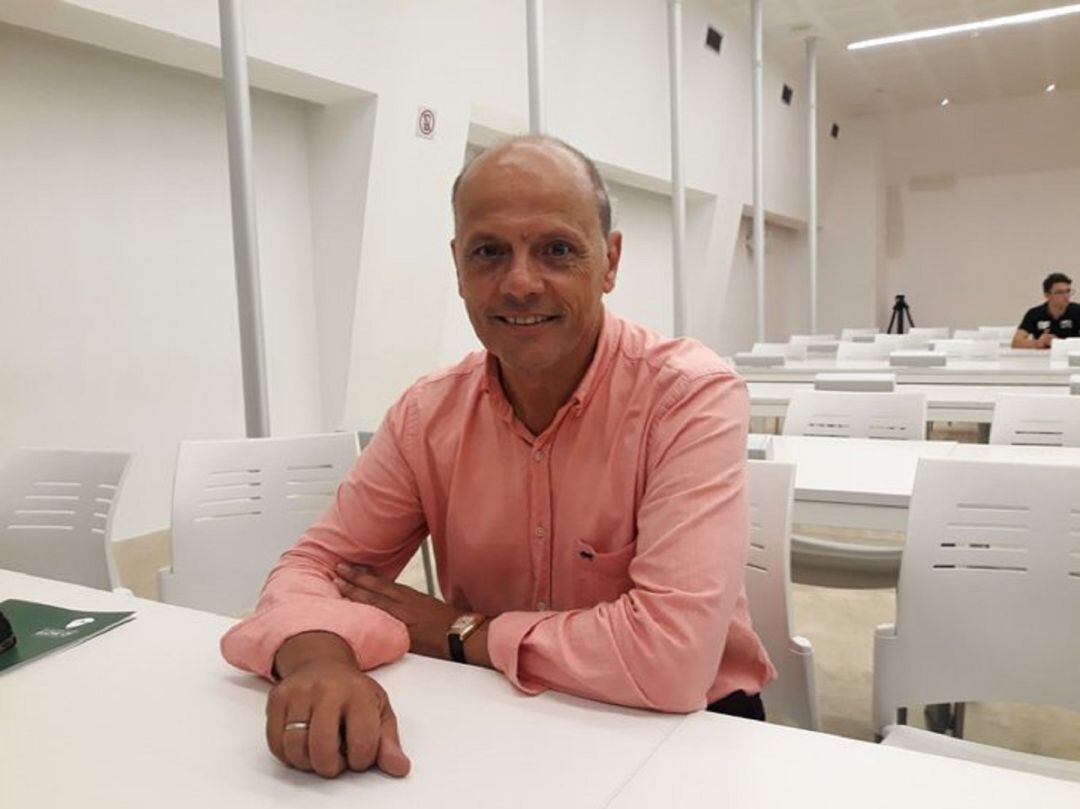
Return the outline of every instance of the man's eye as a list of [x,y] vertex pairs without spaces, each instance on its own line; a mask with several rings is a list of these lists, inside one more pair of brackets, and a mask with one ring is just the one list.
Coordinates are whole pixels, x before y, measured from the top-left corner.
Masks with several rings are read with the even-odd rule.
[[497,257],[501,254],[501,250],[497,246],[489,244],[485,244],[477,247],[472,251],[472,255],[479,258],[493,258]]
[[568,243],[559,241],[551,243],[547,248],[546,251],[548,255],[558,258],[563,258],[572,255],[573,249]]

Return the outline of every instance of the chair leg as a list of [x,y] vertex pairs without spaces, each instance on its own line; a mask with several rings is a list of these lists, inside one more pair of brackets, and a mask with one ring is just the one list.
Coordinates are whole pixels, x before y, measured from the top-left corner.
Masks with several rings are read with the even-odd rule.
[[427,593],[431,596],[435,596],[435,588],[429,544],[429,539],[425,538],[421,545],[421,552],[426,584]]

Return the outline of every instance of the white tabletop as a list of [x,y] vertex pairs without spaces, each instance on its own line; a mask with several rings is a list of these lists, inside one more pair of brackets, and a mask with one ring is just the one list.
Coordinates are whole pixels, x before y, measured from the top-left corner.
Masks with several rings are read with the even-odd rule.
[[[1004,393],[1047,394],[1069,395],[1068,384],[1054,385],[978,385],[902,383],[896,389],[906,393],[923,393],[927,398],[929,420],[967,420],[990,423],[997,397]],[[785,410],[796,391],[813,389],[813,382],[758,381],[747,383],[754,415],[779,415]],[[965,418],[951,415],[963,410]],[[948,411],[944,415],[936,411]]]
[[389,694],[398,717],[403,746],[414,764],[410,776],[399,781],[377,773],[349,774],[332,781],[285,768],[266,751],[263,722],[267,683],[229,668],[220,658],[217,641],[231,622],[222,617],[45,580],[0,570],[0,599],[18,598],[89,610],[136,609],[136,619],[89,641],[0,674],[0,756],[4,773],[0,805],[15,807],[290,807],[544,807],[599,807],[605,805],[683,718],[614,707],[555,694],[521,696],[499,673],[411,656],[373,673]]
[[909,809],[922,806],[973,809],[1036,807],[1040,809],[1076,809],[1080,804],[1080,785],[1068,782],[842,738],[709,714],[696,714],[687,718],[610,805],[614,809],[659,809],[663,807],[714,809],[718,807],[790,807],[794,809],[837,809],[842,806]]
[[956,445],[953,441],[895,441],[891,440],[800,436],[772,436],[773,459],[796,462],[795,496],[797,501],[819,501],[906,508],[910,500],[917,464],[922,457],[939,458],[948,456]]
[[922,368],[890,366],[888,360],[850,360],[838,361],[834,358],[799,360],[787,360],[784,366],[770,367],[741,367],[736,370],[750,382],[767,381],[812,382],[815,374],[827,372],[894,372],[901,383],[926,384],[1039,385],[1067,385],[1070,375],[1077,372],[1076,366],[1069,366],[1067,359],[1051,360],[1045,353],[1037,357],[1008,357],[993,361],[949,360],[947,366]]

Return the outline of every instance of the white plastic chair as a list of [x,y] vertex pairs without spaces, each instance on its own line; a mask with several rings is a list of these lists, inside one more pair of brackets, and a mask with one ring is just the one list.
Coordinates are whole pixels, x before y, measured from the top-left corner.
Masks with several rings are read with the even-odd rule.
[[1050,345],[1050,356],[1052,360],[1065,360],[1071,354],[1080,353],[1080,337],[1071,337],[1069,338],[1053,340]]
[[974,340],[980,339],[978,329],[955,329],[952,335],[952,339]]
[[837,361],[855,360],[860,361],[883,360],[887,359],[890,350],[887,344],[875,342],[840,342],[837,348]]
[[977,339],[986,339],[995,340],[1002,344],[1010,344],[1018,326],[979,326],[977,330]]
[[[1080,625],[1075,618],[1080,612],[1080,467],[931,459],[919,462],[910,509],[908,533],[900,572],[896,622],[879,626],[874,634],[873,715],[876,734],[884,736],[889,725],[906,722],[907,706],[949,702],[982,701],[1035,702],[1080,711]],[[1022,756],[1013,758],[1018,769],[1025,769]],[[963,745],[952,748],[964,758]],[[949,744],[939,736],[933,745]]]
[[172,509],[172,567],[158,571],[161,601],[234,616],[253,608],[267,576],[281,554],[290,547],[326,512],[342,479],[355,465],[358,453],[357,435],[351,432],[293,437],[183,442],[179,449]]
[[921,348],[925,346],[927,341],[920,338],[914,338],[909,334],[879,334],[874,337],[874,345],[878,345],[880,350],[884,351],[885,356],[894,351],[900,350]]
[[875,392],[895,392],[897,383],[895,373],[860,373],[825,372],[814,375],[814,389],[825,391]]
[[12,453],[0,468],[0,567],[33,575],[106,590],[120,587],[120,583],[113,556],[111,531],[113,510],[131,455],[123,452],[101,452],[58,449],[19,449]]
[[753,624],[778,672],[778,678],[764,690],[762,697],[769,717],[776,715],[806,729],[821,730],[814,670],[813,648],[808,640],[794,634],[790,592],[790,540],[795,472],[795,464],[769,461],[748,461],[748,490],[751,524],[749,557],[746,568],[746,588]]
[[840,338],[841,342],[849,342],[854,341],[858,338],[861,340],[865,339],[872,340],[874,336],[881,331],[875,327],[861,327],[859,328],[845,328],[841,330]]
[[950,327],[911,327],[908,332],[911,337],[926,341],[941,339],[948,339],[950,336]]
[[933,340],[931,344],[933,351],[944,353],[947,357],[966,360],[997,360],[1000,356],[1000,345],[997,341],[983,338],[974,340],[954,339]]
[[995,403],[989,438],[989,444],[1052,446],[1080,446],[1080,398],[1066,394],[999,394],[995,399]]
[[751,353],[758,354],[778,354],[783,355],[786,359],[803,360],[807,359],[807,344],[770,343],[762,343],[753,343]]
[[789,343],[794,344],[803,344],[833,342],[837,339],[835,334],[805,334],[803,335],[791,335],[789,339]]
[[826,436],[909,440],[921,440],[925,438],[927,414],[926,394],[904,392],[882,393],[798,390],[793,393],[786,413],[783,430],[784,435]]

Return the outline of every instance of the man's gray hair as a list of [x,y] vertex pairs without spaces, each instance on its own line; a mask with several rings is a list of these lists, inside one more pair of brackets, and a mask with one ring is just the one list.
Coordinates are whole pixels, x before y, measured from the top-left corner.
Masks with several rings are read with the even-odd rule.
[[457,175],[452,187],[451,202],[456,214],[456,200],[461,182],[474,162],[488,152],[518,143],[536,143],[553,145],[567,152],[576,158],[585,169],[593,189],[602,233],[605,239],[610,235],[612,224],[612,208],[610,196],[605,183],[594,161],[578,149],[561,139],[548,135],[530,134],[510,137],[482,150],[471,158]]

